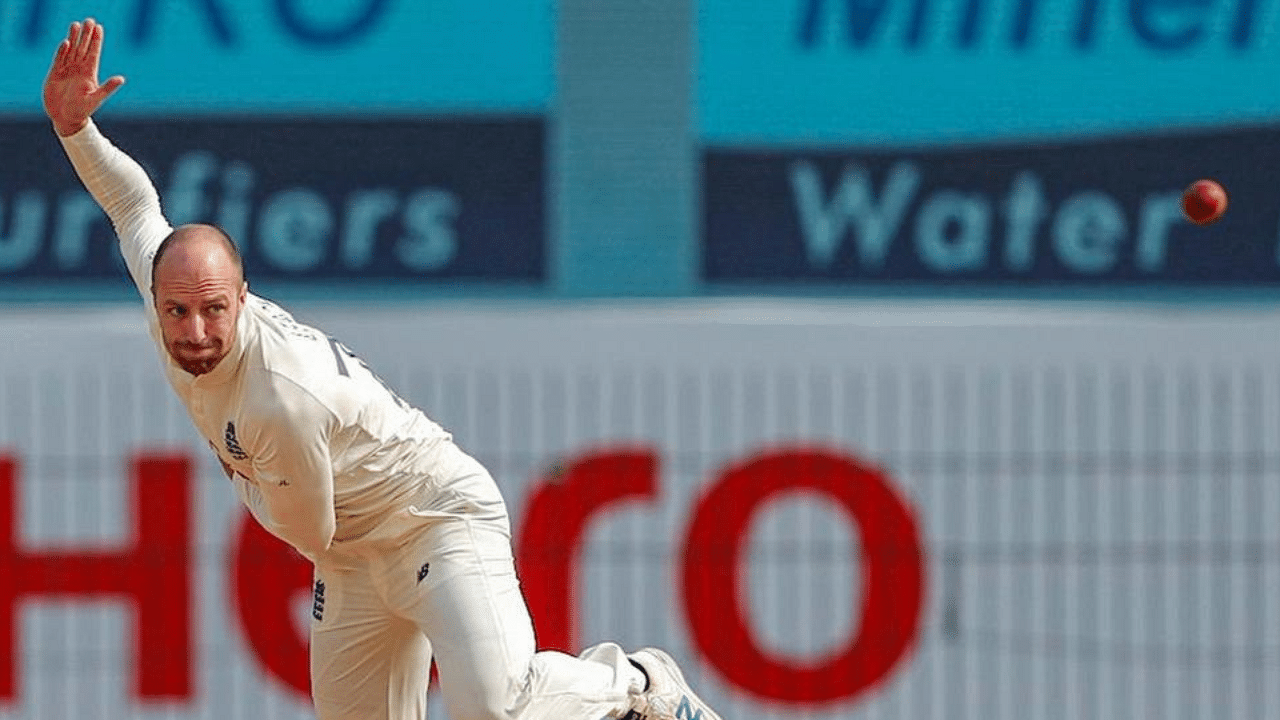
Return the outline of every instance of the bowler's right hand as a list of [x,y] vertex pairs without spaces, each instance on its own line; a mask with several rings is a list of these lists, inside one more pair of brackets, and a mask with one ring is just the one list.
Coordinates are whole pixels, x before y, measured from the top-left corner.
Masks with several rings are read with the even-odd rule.
[[87,19],[82,23],[72,22],[67,38],[59,44],[43,88],[43,104],[46,112],[60,136],[71,136],[85,127],[89,118],[125,81],[124,76],[116,75],[99,84],[98,80],[99,64],[104,33],[103,28],[92,19]]

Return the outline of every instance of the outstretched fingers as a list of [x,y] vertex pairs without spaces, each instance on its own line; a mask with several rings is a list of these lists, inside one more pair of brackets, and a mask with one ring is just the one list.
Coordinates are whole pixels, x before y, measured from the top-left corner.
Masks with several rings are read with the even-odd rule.
[[96,83],[105,33],[103,26],[90,17],[81,22],[71,22],[67,37],[59,44],[54,56],[51,76],[59,78],[82,76]]

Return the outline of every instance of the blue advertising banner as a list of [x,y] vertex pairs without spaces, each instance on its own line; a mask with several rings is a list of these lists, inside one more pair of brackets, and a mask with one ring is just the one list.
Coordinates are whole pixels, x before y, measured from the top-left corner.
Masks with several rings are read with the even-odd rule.
[[1280,117],[1280,0],[698,0],[700,136],[716,146],[774,146],[891,145],[900,147],[994,140],[1041,140],[1084,135],[1097,136],[1172,127],[1203,129],[1266,122]]
[[[714,284],[772,283],[832,285],[894,281],[1024,285],[1085,284],[1252,285],[1280,282],[1280,130],[1256,130],[1023,146],[975,146],[934,150],[790,152],[711,150],[704,155],[703,279]],[[1227,214],[1215,224],[1197,227],[1181,216],[1180,191],[1200,176],[1219,179],[1231,195]]]
[[[377,121],[301,120],[209,120],[181,121],[100,121],[103,132],[147,169],[157,187],[170,223],[217,222],[241,244],[248,273],[253,279],[363,282],[384,279],[419,285],[483,282],[541,284],[546,276],[544,125],[538,120]],[[110,224],[80,184],[47,121],[0,122],[0,278],[46,281],[49,286],[67,287],[67,280],[123,279]]]
[[106,27],[102,75],[125,74],[129,83],[108,109],[137,115],[247,113],[256,115],[304,112],[349,115],[464,112],[543,113],[549,106],[554,88],[555,0],[325,0],[184,0],[180,2],[144,0],[4,0],[0,10],[0,114],[40,114],[40,85],[57,45],[71,22],[92,16]]

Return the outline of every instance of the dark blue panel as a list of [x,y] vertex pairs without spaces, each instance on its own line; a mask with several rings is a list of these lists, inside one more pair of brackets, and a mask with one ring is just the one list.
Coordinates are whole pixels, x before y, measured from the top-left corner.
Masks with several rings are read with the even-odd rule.
[[[256,279],[330,282],[337,279],[417,281],[425,284],[466,281],[540,283],[545,279],[544,126],[536,119],[429,121],[350,121],[202,120],[103,122],[103,131],[151,173],[171,223],[212,221],[226,227],[242,246],[249,274]],[[90,203],[46,122],[0,122],[0,277],[58,281],[119,278],[121,271],[105,216]]]
[[[858,284],[888,281],[988,285],[1099,284],[1256,285],[1280,280],[1277,239],[1280,207],[1280,130],[1254,129],[1195,135],[1141,137],[1052,145],[975,147],[904,151],[764,151],[710,150],[704,155],[703,280],[718,283]],[[1183,219],[1177,202],[1182,188],[1201,176],[1218,178],[1230,192],[1230,209],[1221,221],[1205,228]]]

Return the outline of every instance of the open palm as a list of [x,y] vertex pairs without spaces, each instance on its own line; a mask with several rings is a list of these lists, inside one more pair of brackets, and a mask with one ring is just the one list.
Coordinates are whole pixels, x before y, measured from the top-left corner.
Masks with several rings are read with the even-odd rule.
[[99,85],[98,76],[102,44],[104,34],[103,27],[91,19],[82,23],[72,23],[67,37],[59,44],[43,88],[43,101],[45,110],[59,135],[71,135],[83,128],[90,117],[125,81],[122,76],[114,76]]

